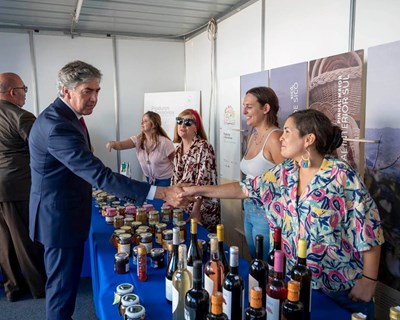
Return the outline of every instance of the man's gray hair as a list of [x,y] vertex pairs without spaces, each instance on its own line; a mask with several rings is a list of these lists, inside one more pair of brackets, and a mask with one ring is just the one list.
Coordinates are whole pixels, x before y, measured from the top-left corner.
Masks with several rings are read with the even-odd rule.
[[63,88],[73,89],[82,83],[93,81],[101,81],[102,73],[98,69],[91,65],[82,61],[77,60],[69,63],[66,65],[59,71],[57,84],[58,90],[58,94],[60,97],[64,97]]

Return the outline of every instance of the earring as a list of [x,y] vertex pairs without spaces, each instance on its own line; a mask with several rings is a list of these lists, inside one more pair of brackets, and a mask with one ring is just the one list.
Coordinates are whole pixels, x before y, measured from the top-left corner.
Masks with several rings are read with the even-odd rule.
[[300,167],[305,168],[305,169],[310,167],[311,165],[310,157],[310,153],[307,149],[306,151],[307,153],[307,157],[306,159],[303,155],[301,156],[302,160],[300,162]]

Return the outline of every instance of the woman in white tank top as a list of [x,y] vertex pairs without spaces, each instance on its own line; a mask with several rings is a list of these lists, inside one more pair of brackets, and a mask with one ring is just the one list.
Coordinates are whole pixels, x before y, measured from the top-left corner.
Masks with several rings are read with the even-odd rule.
[[[280,152],[281,142],[279,141],[282,131],[278,128],[277,115],[279,108],[279,101],[274,91],[268,87],[256,87],[247,91],[243,104],[247,125],[252,128],[251,134],[248,139],[247,148],[246,152],[240,163],[241,171],[248,177],[252,178],[263,173],[284,160]],[[263,255],[265,260],[267,260],[270,244],[270,230],[263,206],[254,199],[249,198],[244,201],[244,227],[246,239],[252,260],[255,258],[255,236],[261,233],[264,237]]]

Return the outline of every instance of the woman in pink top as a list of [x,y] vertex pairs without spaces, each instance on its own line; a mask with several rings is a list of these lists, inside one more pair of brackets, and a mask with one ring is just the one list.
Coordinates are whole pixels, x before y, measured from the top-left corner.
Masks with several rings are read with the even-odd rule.
[[161,126],[161,118],[159,114],[148,110],[143,116],[141,124],[141,128],[142,132],[138,135],[134,136],[122,141],[111,141],[106,144],[106,148],[110,151],[113,149],[118,150],[122,150],[136,148],[137,157],[147,181],[152,185],[163,186],[169,186],[171,182],[171,178],[173,174],[173,161],[175,153],[175,147],[165,131]]

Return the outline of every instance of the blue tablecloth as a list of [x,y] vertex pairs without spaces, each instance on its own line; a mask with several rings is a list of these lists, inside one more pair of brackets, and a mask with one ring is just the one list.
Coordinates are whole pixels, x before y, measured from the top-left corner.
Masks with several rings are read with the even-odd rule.
[[[130,283],[134,285],[134,292],[139,295],[142,304],[146,310],[146,320],[156,320],[161,319],[165,320],[172,319],[171,305],[166,302],[165,295],[165,278],[166,268],[158,269],[151,268],[148,262],[148,279],[144,282],[138,281],[136,274],[136,267],[130,259],[130,272],[127,274],[118,274],[114,273],[114,257],[116,250],[113,245],[109,242],[114,226],[106,224],[104,218],[100,215],[95,207],[93,207],[91,231],[89,237],[90,250],[92,274],[93,296],[96,313],[99,319],[104,320],[122,319],[118,314],[117,305],[112,305],[114,297],[115,288],[122,283]],[[351,314],[336,304],[328,297],[318,291],[313,291],[312,298],[312,320],[326,319],[328,314],[330,319],[351,319]],[[245,259],[240,259],[239,264],[239,271],[246,283],[245,294],[247,298],[248,282],[248,270],[249,264]],[[204,228],[198,227],[198,239],[206,239],[207,232]],[[189,231],[189,222],[187,225]],[[188,238],[186,243],[188,246]]]

